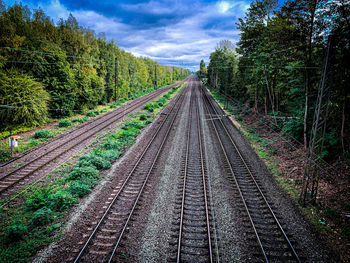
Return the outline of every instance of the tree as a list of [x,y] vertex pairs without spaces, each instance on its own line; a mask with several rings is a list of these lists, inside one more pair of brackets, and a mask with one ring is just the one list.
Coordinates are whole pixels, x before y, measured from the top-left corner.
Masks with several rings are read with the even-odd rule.
[[1,130],[10,130],[19,125],[23,125],[29,127],[35,126],[43,123],[47,117],[47,103],[49,99],[49,95],[44,89],[42,85],[26,74],[20,73],[14,70],[11,70],[6,73],[0,71],[0,101],[1,107],[0,114]]

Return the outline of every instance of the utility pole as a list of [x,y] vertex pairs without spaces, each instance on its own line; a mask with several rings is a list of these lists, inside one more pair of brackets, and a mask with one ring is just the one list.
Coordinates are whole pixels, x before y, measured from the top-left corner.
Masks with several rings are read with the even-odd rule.
[[118,101],[119,101],[119,93],[118,78],[118,60],[116,56],[115,61],[115,102]]
[[155,80],[154,81],[155,89],[157,89],[157,65],[155,65],[155,77],[154,75]]
[[303,181],[303,188],[299,200],[304,206],[308,203],[316,203],[316,199],[318,191],[318,184],[322,157],[324,137],[326,129],[326,120],[327,120],[330,91],[332,87],[332,36],[330,35],[328,39],[327,53],[324,64],[323,73],[319,85],[318,94],[310,138],[310,143]]
[[175,76],[174,67],[172,67],[173,75],[173,81],[175,81]]
[[129,99],[129,92],[131,89],[131,74],[130,63],[128,63],[128,67],[129,79],[129,90],[127,96]]

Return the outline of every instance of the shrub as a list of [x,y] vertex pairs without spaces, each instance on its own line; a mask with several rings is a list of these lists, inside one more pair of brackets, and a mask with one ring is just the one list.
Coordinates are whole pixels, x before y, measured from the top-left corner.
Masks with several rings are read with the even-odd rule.
[[142,122],[138,121],[131,121],[126,123],[120,128],[126,130],[130,128],[142,129],[144,126],[144,124]]
[[303,118],[299,118],[301,119],[290,119],[284,123],[284,125],[282,129],[282,132],[287,135],[291,136],[296,139],[300,141],[303,137],[303,133],[304,125]]
[[168,94],[163,95],[163,98],[168,99],[170,98],[170,94],[166,93]]
[[46,224],[51,221],[52,217],[52,210],[49,208],[44,207],[34,212],[34,214],[31,220],[31,221],[34,226],[41,226]]
[[101,113],[107,112],[108,109],[106,108],[104,108],[100,110],[100,114]]
[[27,227],[21,224],[18,224],[14,225],[7,227],[7,237],[10,242],[15,241],[17,241],[23,238],[23,237],[27,231]]
[[92,166],[82,167],[76,166],[71,173],[70,172],[66,178],[68,180],[77,180],[81,178],[87,177],[94,178],[98,178],[99,176],[99,172],[96,168]]
[[36,139],[43,138],[47,138],[54,137],[54,135],[49,132],[51,131],[45,130],[38,130],[40,131],[36,131],[33,136]]
[[144,107],[144,109],[149,110],[147,111],[152,112],[155,110],[153,109],[159,108],[159,105],[156,103],[147,103]]
[[147,120],[147,115],[143,114],[141,114],[139,118],[140,122],[141,121]]
[[126,139],[131,137],[132,138],[137,136],[139,132],[140,129],[132,127],[126,130],[122,129],[117,132],[117,138],[120,139]]
[[107,151],[102,151],[98,153],[97,154],[106,160],[111,161],[118,159],[121,154],[122,153],[117,150],[105,150]]
[[51,191],[52,190],[43,188],[36,191],[34,194],[30,195],[29,200],[27,200],[26,205],[25,205],[28,210],[30,210],[34,211],[39,209],[45,206],[47,206],[48,202],[48,199],[51,193]]
[[82,123],[87,121],[88,119],[88,117],[86,116],[82,118],[77,118],[72,121],[74,123]]
[[106,150],[118,150],[122,147],[120,142],[119,141],[115,141],[108,139],[103,143],[102,148]]
[[10,151],[2,150],[0,148],[0,162],[3,162],[9,159],[11,155],[11,152]]
[[82,197],[89,193],[91,193],[91,187],[89,185],[79,182],[75,182],[69,187],[69,191],[73,196]]
[[158,102],[158,105],[162,107],[162,105],[163,107],[166,102],[166,98],[162,97],[163,98],[158,99],[157,104]]
[[93,111],[88,111],[86,114],[87,117],[94,117],[100,114],[101,113],[97,110],[91,110]]
[[95,168],[99,170],[102,169],[109,169],[110,167],[111,166],[109,161],[102,158],[102,157],[94,155],[95,154],[86,154],[88,155],[84,155],[79,158],[79,162],[77,164],[78,167],[92,166],[97,167]]
[[72,196],[72,194],[62,189],[63,190],[58,190],[56,193],[52,194],[49,198],[49,207],[54,210],[57,211],[64,211],[70,208],[78,202],[78,200],[77,198]]
[[67,119],[65,119],[61,120],[58,124],[58,127],[70,127],[71,125],[71,121]]

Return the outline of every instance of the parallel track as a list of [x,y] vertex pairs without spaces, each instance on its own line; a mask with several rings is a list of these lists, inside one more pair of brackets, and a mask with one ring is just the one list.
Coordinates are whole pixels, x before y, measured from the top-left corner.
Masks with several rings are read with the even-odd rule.
[[258,261],[262,260],[266,262],[301,262],[292,243],[285,232],[267,200],[260,186],[246,162],[228,130],[221,118],[213,118],[219,115],[218,111],[214,105],[213,100],[206,90],[202,87],[202,92],[204,99],[205,110],[210,117],[213,130],[219,143],[220,148],[224,156],[224,159],[227,166],[229,175],[232,176],[239,193],[240,198],[243,203],[246,214],[249,219],[250,224],[256,238],[258,246],[258,250],[253,253],[252,257]]
[[[3,198],[24,184],[24,179],[33,176],[42,171],[46,171],[42,174],[47,174],[50,169],[49,166],[56,162],[56,160],[70,151],[80,146],[85,145],[89,139],[101,131],[121,120],[125,116],[143,105],[157,97],[174,85],[172,85],[167,87],[146,95],[120,107],[120,108],[105,115],[92,122],[85,125],[75,130],[68,135],[58,139],[47,145],[47,151],[41,154],[10,172],[0,177],[0,198]],[[40,178],[34,178],[38,180],[45,175],[41,175]]]
[[173,233],[174,239],[177,234],[177,241],[171,243],[177,244],[176,253],[172,253],[172,257],[168,258],[168,261],[185,262],[213,262],[213,252],[211,238],[211,228],[209,206],[209,202],[207,192],[208,187],[207,183],[202,136],[202,129],[200,123],[197,93],[199,92],[196,87],[192,87],[189,109],[189,113],[187,129],[186,147],[184,161],[184,167],[182,173],[183,183],[179,193],[181,200],[181,204],[176,210],[174,224],[178,226],[175,229],[177,233]]
[[168,137],[170,131],[181,107],[186,89],[178,96],[170,111],[138,159],[136,164],[123,182],[113,191],[114,197],[110,202],[103,215],[90,234],[87,240],[84,244],[75,258],[73,262],[112,262],[117,256],[117,250],[137,205],[150,176],[155,166],[159,156]]

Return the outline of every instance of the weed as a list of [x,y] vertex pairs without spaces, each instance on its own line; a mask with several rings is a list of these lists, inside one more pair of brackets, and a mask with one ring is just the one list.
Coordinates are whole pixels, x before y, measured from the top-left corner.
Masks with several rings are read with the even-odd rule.
[[99,171],[94,167],[89,166],[87,167],[80,167],[76,166],[71,173],[70,172],[66,178],[66,180],[77,180],[81,178],[87,177],[94,178],[98,178],[99,176]]
[[88,185],[80,182],[75,182],[69,186],[69,192],[74,196],[78,197],[82,197],[89,193],[91,193],[91,186]]
[[86,155],[82,155],[79,159],[79,161],[76,166],[79,167],[93,166],[97,169],[99,170],[101,169],[105,170],[110,168],[110,166],[111,166],[109,161],[102,158],[102,157],[94,155],[95,154],[88,154]]
[[140,121],[144,121],[147,120],[147,115],[145,114],[141,114],[139,118]]
[[67,119],[65,119],[61,120],[58,124],[58,127],[70,127],[72,123],[71,122],[71,121]]
[[66,191],[64,190],[66,189],[61,189],[56,192],[49,197],[49,207],[54,210],[56,211],[60,211],[61,212],[66,210],[70,208],[76,204],[77,202],[78,204],[78,200],[77,198],[72,196],[72,194]]
[[82,123],[87,121],[88,119],[88,117],[86,116],[82,118],[77,118],[72,121],[74,123]]
[[101,113],[97,110],[91,110],[93,111],[89,111],[86,113],[86,117],[94,117],[100,114]]
[[11,155],[11,152],[8,150],[0,150],[0,162],[3,162],[9,159]]
[[145,126],[144,125],[142,122],[138,121],[132,121],[125,123],[121,128],[121,129],[127,130],[131,128],[141,129]]
[[17,224],[7,227],[7,238],[9,242],[12,242],[17,241],[22,239],[27,231],[27,227],[21,224]]
[[33,216],[31,220],[31,223],[35,226],[41,226],[46,224],[51,221],[52,217],[52,210],[49,208],[44,207],[34,212]]
[[44,129],[42,130],[36,131],[33,136],[33,138],[37,139],[44,138],[50,138],[55,136],[49,132],[51,131],[49,131]]

